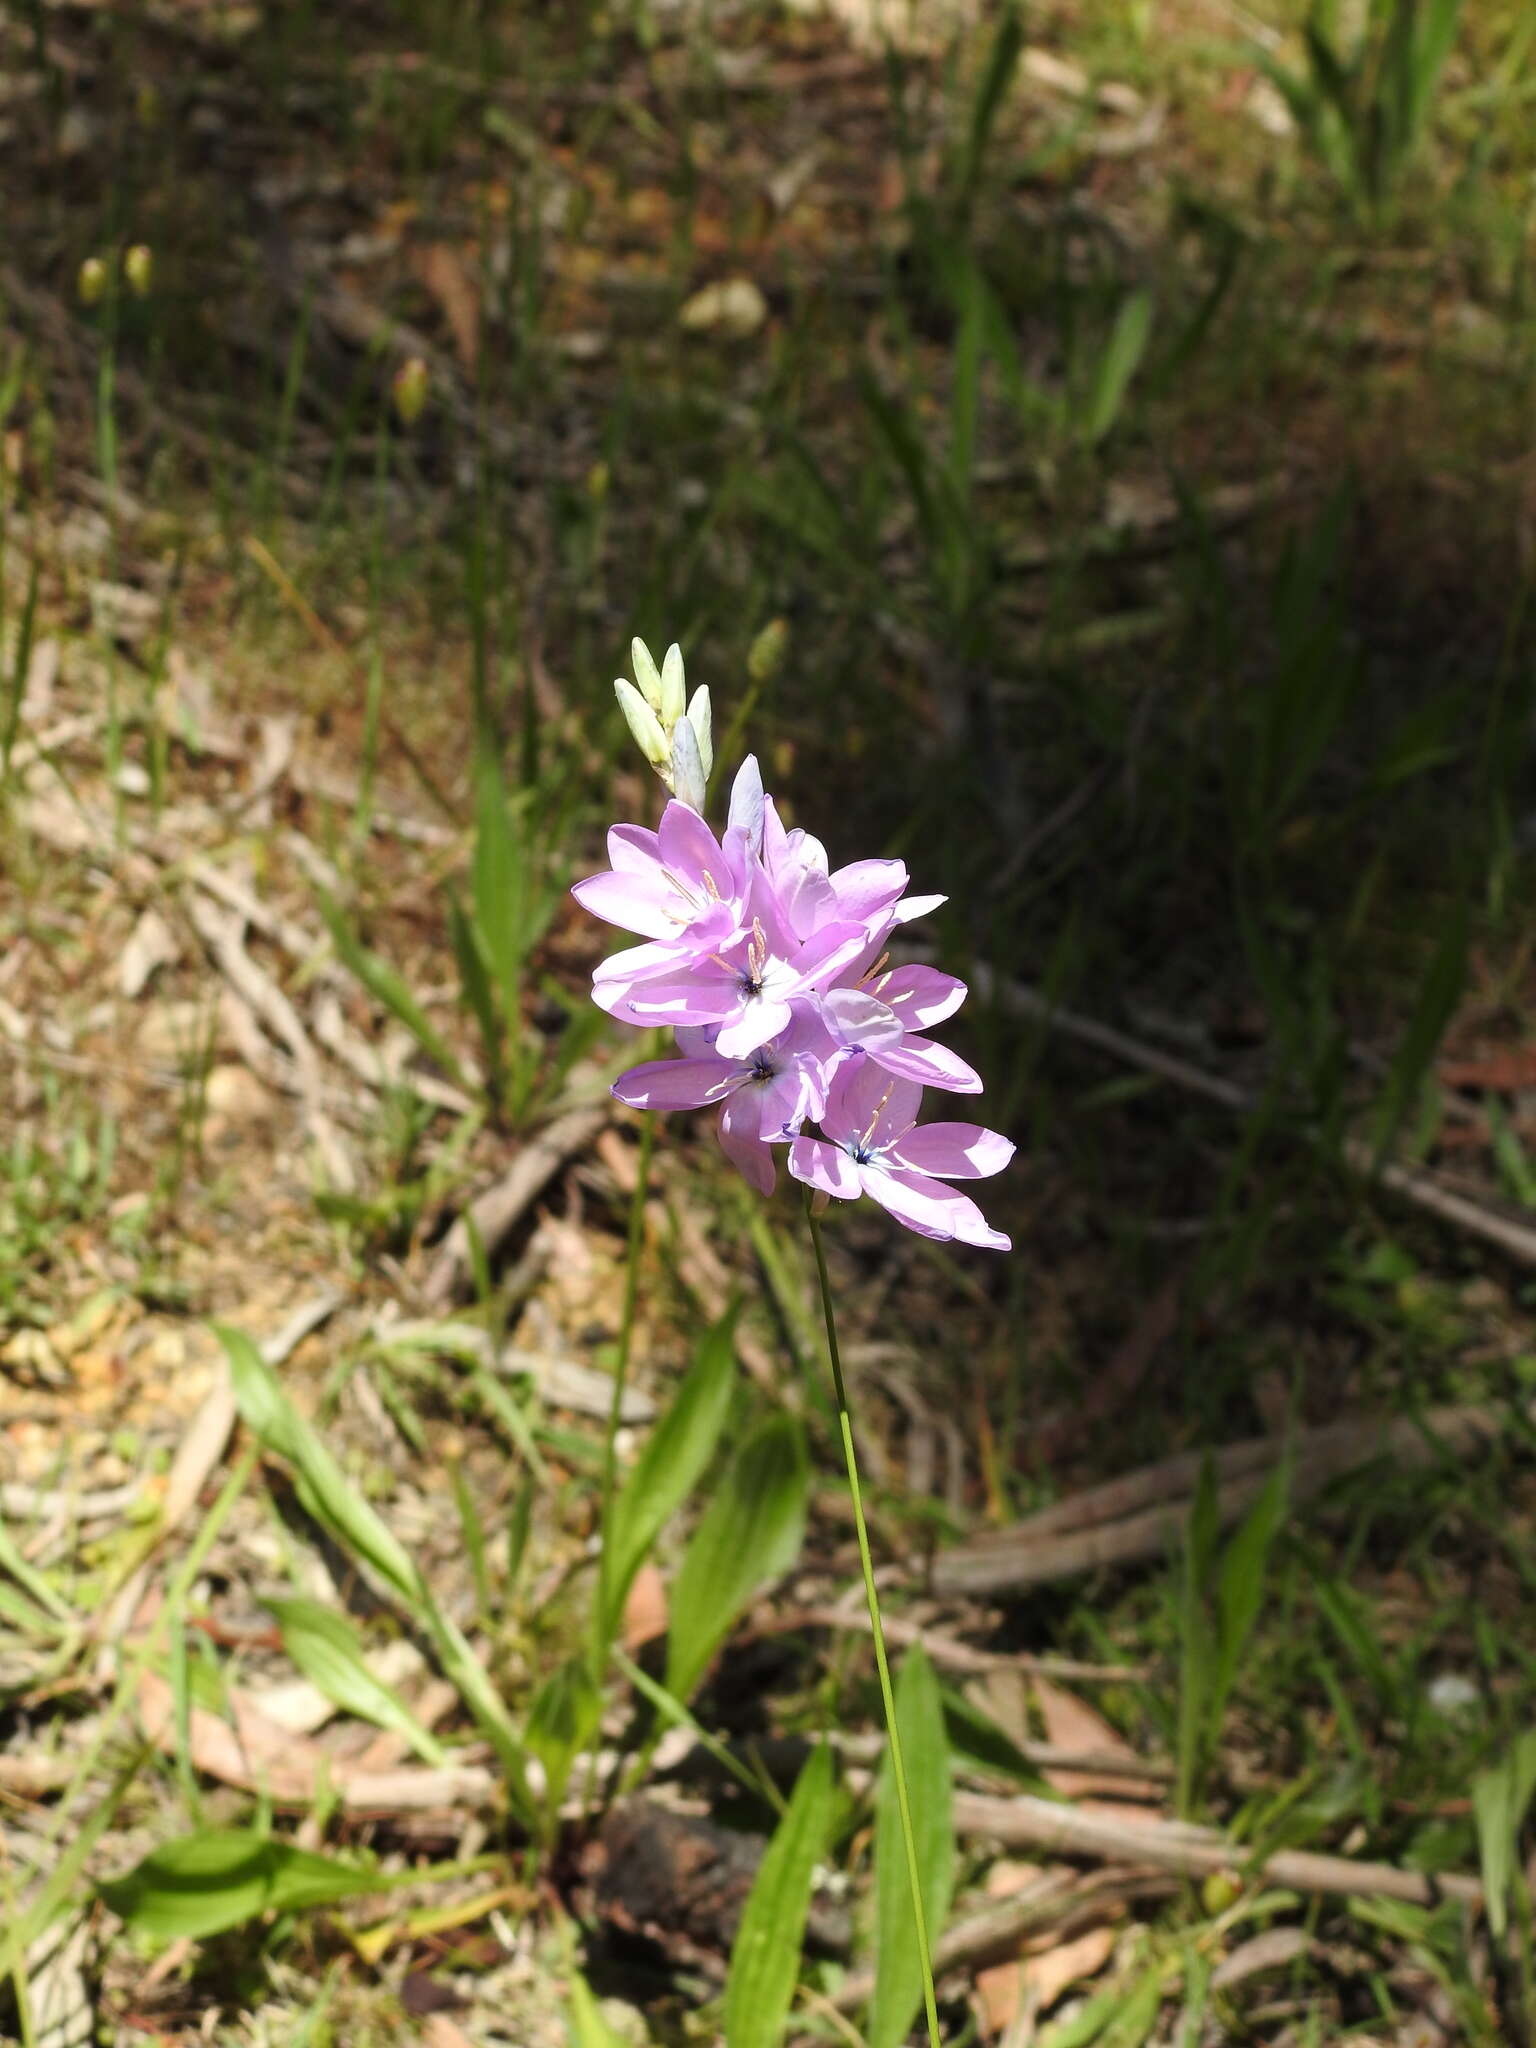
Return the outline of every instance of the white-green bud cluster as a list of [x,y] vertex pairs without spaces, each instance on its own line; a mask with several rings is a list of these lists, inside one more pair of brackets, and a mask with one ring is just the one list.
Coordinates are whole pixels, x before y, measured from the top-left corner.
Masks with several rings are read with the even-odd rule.
[[711,705],[707,686],[701,686],[686,700],[683,657],[679,645],[670,645],[659,670],[645,643],[636,637],[631,647],[635,683],[616,678],[615,693],[631,734],[665,786],[678,798],[702,814],[713,764]]

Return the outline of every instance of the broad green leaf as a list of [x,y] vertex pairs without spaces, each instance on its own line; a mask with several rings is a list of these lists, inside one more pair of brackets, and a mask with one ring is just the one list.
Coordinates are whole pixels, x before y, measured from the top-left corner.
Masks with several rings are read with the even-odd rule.
[[631,2048],[631,2044],[605,2018],[596,1998],[581,1972],[573,1967],[567,1971],[568,1985],[569,2018],[567,2037],[571,2048]]
[[822,1743],[803,1766],[790,1802],[764,1855],[745,1906],[732,1951],[724,2005],[725,2048],[779,2048],[798,1977],[804,1931],[817,1864],[825,1852],[833,1811],[832,1752]]
[[305,1505],[342,1545],[372,1565],[397,1593],[413,1603],[423,1597],[420,1576],[408,1552],[347,1478],[333,1456],[289,1400],[278,1379],[247,1335],[225,1325],[214,1328],[229,1360],[234,1394],[243,1420],[268,1449],[287,1459],[296,1468]]
[[535,1809],[523,1774],[523,1746],[496,1687],[457,1624],[438,1606],[408,1553],[373,1508],[356,1491],[310,1425],[299,1414],[249,1338],[235,1329],[213,1326],[229,1358],[233,1388],[242,1417],[256,1436],[295,1467],[300,1497],[308,1511],[343,1546],[375,1568],[413,1618],[425,1624],[433,1638],[444,1675],[450,1679],[496,1749],[512,1798],[527,1819]]
[[293,1911],[333,1903],[349,1896],[388,1889],[391,1881],[379,1872],[305,1850],[284,1841],[240,1829],[206,1829],[163,1845],[119,1878],[101,1882],[96,1889],[110,1909],[135,1929],[160,1939],[204,1939],[270,1911]]
[[1286,1517],[1290,1472],[1288,1456],[1270,1474],[1247,1516],[1227,1545],[1217,1583],[1217,1645],[1209,1735],[1213,1742],[1246,1647],[1261,1606],[1271,1550]]
[[602,1712],[602,1696],[594,1683],[587,1659],[573,1655],[549,1674],[534,1697],[527,1729],[527,1746],[543,1765],[545,1774],[545,1805],[552,1811],[559,1806],[575,1758],[597,1732]]
[[682,1700],[689,1697],[722,1640],[757,1590],[792,1565],[803,1540],[807,1511],[808,1469],[802,1430],[794,1418],[780,1414],[765,1421],[744,1443],[692,1538],[672,1592],[667,1671],[667,1688]]
[[[919,1646],[906,1654],[895,1686],[895,1708],[910,1799],[919,1881],[930,1948],[941,1934],[952,1894],[955,1857],[951,1771],[941,1692],[931,1663]],[[875,1984],[867,2031],[870,2048],[899,2048],[923,2003],[922,1974],[895,1780],[888,1749],[880,1770],[875,1807]]]
[[701,1341],[692,1364],[670,1406],[652,1432],[613,1505],[610,1528],[605,1533],[599,1620],[604,1648],[613,1636],[633,1577],[667,1521],[699,1481],[714,1454],[734,1390],[733,1310],[714,1325]]
[[464,1002],[474,1016],[480,1032],[483,1054],[493,1090],[500,1091],[504,1046],[502,1022],[480,945],[475,930],[456,897],[450,894],[447,901],[448,931],[458,969]]
[[1472,1798],[1489,1927],[1495,1938],[1502,1938],[1507,1925],[1510,1891],[1516,1864],[1518,1840],[1536,1785],[1536,1730],[1520,1736],[1498,1764],[1473,1779]]
[[444,1764],[446,1752],[397,1695],[369,1670],[356,1632],[343,1614],[308,1598],[269,1599],[264,1603],[276,1620],[287,1652],[299,1672],[334,1704],[349,1713],[400,1734],[423,1760],[436,1767]]
[[476,765],[476,831],[472,865],[472,906],[477,935],[498,986],[508,1029],[515,1034],[520,1029],[519,994],[529,913],[530,873],[526,850],[511,814],[497,761],[486,751]]
[[1151,329],[1153,307],[1150,293],[1142,289],[1124,300],[1094,371],[1083,422],[1084,438],[1095,445],[1110,431],[1119,415],[1130,384],[1142,360]]

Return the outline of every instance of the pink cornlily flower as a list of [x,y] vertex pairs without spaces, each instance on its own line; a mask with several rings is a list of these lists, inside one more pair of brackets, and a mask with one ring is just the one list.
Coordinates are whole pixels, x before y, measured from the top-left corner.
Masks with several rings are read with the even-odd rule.
[[611,869],[575,884],[572,893],[594,916],[656,941],[677,941],[683,934],[713,943],[736,932],[741,922],[752,876],[746,832],[728,829],[724,844],[718,841],[704,820],[683,801],[668,802],[656,833],[634,825],[615,825],[607,834]]
[[963,981],[916,962],[888,968],[882,958],[860,976],[856,989],[834,991],[823,1000],[823,1011],[833,1028],[849,1014],[856,997],[862,1032],[857,1038],[849,1033],[846,1042],[856,1043],[888,1071],[923,1085],[951,1092],[979,1093],[983,1086],[980,1076],[959,1056],[913,1029],[942,1022],[959,1008],[967,992]]
[[990,1176],[1002,1170],[1014,1153],[1013,1143],[998,1133],[969,1123],[915,1123],[922,1090],[916,1083],[887,1073],[869,1057],[854,1058],[834,1075],[820,1121],[824,1138],[797,1137],[790,1148],[791,1175],[819,1191],[846,1200],[866,1193],[910,1229],[935,1240],[957,1240],[986,1248],[1011,1249],[1011,1239],[990,1227],[973,1201],[944,1184],[945,1180]]
[[728,1058],[716,1051],[716,1033],[706,1028],[684,1028],[676,1034],[683,1057],[645,1063],[627,1071],[612,1086],[615,1097],[629,1106],[654,1110],[684,1110],[722,1104],[719,1133],[722,1149],[752,1185],[765,1194],[774,1191],[776,1173],[770,1145],[790,1141],[807,1118],[820,1118],[829,1078],[840,1051],[810,1008],[802,1007],[782,1034],[743,1056]]

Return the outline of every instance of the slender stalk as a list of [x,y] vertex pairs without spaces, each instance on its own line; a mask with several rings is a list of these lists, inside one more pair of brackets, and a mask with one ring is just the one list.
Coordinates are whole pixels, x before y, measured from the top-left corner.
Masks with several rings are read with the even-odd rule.
[[850,1413],[842,1370],[833,1303],[820,1222],[814,1210],[812,1191],[805,1189],[805,1204],[817,1268],[832,1374],[886,1724],[892,1770],[896,1790],[922,1974],[928,2036],[932,2048],[941,2048],[929,1937],[922,1895],[908,1786],[904,1765],[891,1679],[865,1521]]

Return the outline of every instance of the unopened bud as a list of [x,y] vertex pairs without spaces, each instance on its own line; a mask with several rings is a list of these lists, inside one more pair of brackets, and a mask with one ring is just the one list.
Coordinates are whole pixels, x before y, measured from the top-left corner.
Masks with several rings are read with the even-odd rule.
[[597,461],[589,470],[586,481],[587,494],[591,502],[598,507],[604,504],[608,495],[611,479],[610,466],[604,461]]
[[1214,1917],[1226,1912],[1241,1896],[1242,1886],[1234,1872],[1217,1870],[1209,1873],[1202,1884],[1201,1893],[1202,1903],[1206,1912]]
[[706,800],[706,779],[697,738],[693,726],[686,717],[679,717],[672,734],[671,757],[671,784],[674,796],[702,815]]
[[670,734],[684,714],[685,704],[685,682],[683,656],[679,646],[674,642],[668,649],[663,661],[660,678],[661,701],[659,708],[659,716],[664,729]]
[[693,729],[701,762],[704,780],[707,785],[713,766],[712,731],[712,709],[708,687],[701,685],[694,693],[687,710],[686,721]]
[[631,652],[636,686],[650,708],[659,714],[662,706],[662,690],[661,677],[654,660],[644,642],[637,637],[632,640]]
[[655,714],[636,688],[624,679],[616,679],[614,686],[617,699],[631,733],[649,763],[664,774],[670,760],[670,751],[667,739]]
[[125,279],[134,296],[141,299],[147,298],[153,286],[154,260],[152,250],[147,244],[139,243],[130,247],[125,254],[123,265]]
[[87,307],[94,307],[104,298],[108,287],[109,274],[106,262],[100,256],[90,256],[82,261],[77,278],[77,292],[80,302]]
[[775,618],[763,627],[754,638],[747,657],[747,669],[751,681],[761,684],[772,678],[782,664],[788,645],[788,627],[784,618]]
[[424,360],[413,355],[400,365],[392,381],[392,396],[398,419],[408,428],[414,425],[424,410],[430,391],[430,373]]

